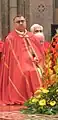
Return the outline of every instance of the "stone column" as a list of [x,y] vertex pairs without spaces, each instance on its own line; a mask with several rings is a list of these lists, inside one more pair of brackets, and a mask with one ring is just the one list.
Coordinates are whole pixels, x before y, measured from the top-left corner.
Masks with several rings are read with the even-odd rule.
[[17,0],[17,13],[20,14],[21,14],[26,18],[27,22],[27,29],[29,29],[30,25],[30,0]]
[[24,17],[25,12],[24,5],[25,0],[17,0],[17,12],[18,14],[22,14]]
[[24,7],[25,5],[25,15],[27,23],[27,28],[29,31],[30,25],[30,0],[24,0],[25,2]]
[[13,30],[13,19],[17,14],[17,0],[9,0],[10,13],[10,31]]
[[1,0],[1,23],[2,35],[2,39],[4,39],[4,38],[8,33],[8,13],[9,15],[8,10],[8,0]]

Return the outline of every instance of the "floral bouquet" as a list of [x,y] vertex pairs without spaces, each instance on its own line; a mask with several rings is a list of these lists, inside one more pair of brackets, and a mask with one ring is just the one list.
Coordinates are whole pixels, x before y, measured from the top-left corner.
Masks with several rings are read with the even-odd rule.
[[51,115],[56,114],[58,113],[58,83],[56,84],[57,83],[53,84],[50,88],[49,86],[48,89],[42,88],[39,89],[41,90],[37,90],[34,95],[34,97],[30,98],[27,102],[26,101],[24,105],[28,107],[27,108],[22,110],[23,113],[37,114],[46,114],[50,115],[53,114]]
[[56,34],[52,39],[51,45],[50,46],[48,50],[46,50],[45,57],[45,61],[44,68],[43,77],[42,75],[43,84],[42,88],[38,89],[40,90],[35,91],[33,98],[32,96],[27,102],[26,101],[24,105],[28,107],[27,108],[22,110],[23,114],[24,113],[36,114],[34,113],[39,114],[46,114],[50,115],[57,114],[58,112],[58,34]]
[[47,49],[45,55],[45,59],[44,70],[42,80],[43,78],[43,87],[47,88],[48,87],[55,83],[56,82],[58,82],[58,34],[56,34],[53,38],[51,43],[49,49]]

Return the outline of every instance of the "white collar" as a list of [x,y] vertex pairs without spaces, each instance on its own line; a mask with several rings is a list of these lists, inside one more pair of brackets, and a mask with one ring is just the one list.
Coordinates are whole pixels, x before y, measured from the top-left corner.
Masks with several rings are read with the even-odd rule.
[[25,32],[21,32],[15,29],[15,30],[19,35],[24,36],[27,34],[27,30],[25,28]]

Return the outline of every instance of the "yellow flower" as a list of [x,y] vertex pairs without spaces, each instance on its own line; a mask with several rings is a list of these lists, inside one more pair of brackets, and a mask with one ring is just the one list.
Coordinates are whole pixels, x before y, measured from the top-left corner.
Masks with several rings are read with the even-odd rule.
[[56,101],[50,101],[50,105],[53,106],[56,104]]
[[40,93],[42,91],[40,89],[38,90],[34,93],[35,95]]
[[51,67],[52,61],[51,63],[51,59],[48,64],[49,67]]
[[41,87],[40,90],[43,90],[45,88]]
[[41,98],[41,95],[37,95],[36,97],[37,99]]
[[58,92],[58,89],[55,91]]
[[58,73],[58,65],[55,65],[54,68],[55,72]]
[[55,80],[56,76],[56,74],[52,74],[50,77],[50,80]]
[[45,106],[46,105],[46,101],[47,100],[43,99],[39,101],[39,105],[41,106]]
[[48,93],[50,91],[44,88],[41,88],[42,92],[44,93]]
[[38,99],[34,98],[32,100],[33,104],[34,103],[38,102]]
[[31,104],[32,103],[30,99],[29,104]]
[[52,71],[49,67],[48,71],[51,76],[53,73],[53,69]]

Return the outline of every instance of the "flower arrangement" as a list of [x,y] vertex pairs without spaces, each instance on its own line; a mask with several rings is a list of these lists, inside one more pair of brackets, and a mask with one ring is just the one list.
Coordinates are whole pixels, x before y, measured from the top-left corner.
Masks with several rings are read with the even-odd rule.
[[23,113],[27,113],[36,114],[34,113],[39,114],[45,114],[52,115],[50,114],[54,115],[52,114],[58,114],[58,34],[56,34],[52,39],[51,45],[50,46],[48,50],[47,49],[45,55],[45,59],[44,70],[42,80],[43,80],[43,84],[42,88],[38,89],[40,90],[35,91],[33,98],[32,96],[27,102],[26,101],[24,105],[28,107],[27,108],[22,110]]
[[34,94],[34,97],[30,98],[24,105],[28,107],[27,108],[22,110],[23,113],[27,113],[36,114],[34,113],[39,114],[47,114],[51,115],[52,113],[52,115],[58,113],[58,84],[54,84],[50,87],[47,88],[49,89],[41,88],[39,89],[41,90],[37,90]]
[[42,80],[43,78],[43,84],[44,82],[43,87],[45,87],[45,88],[50,86],[56,82],[58,81],[58,34],[56,34],[53,38],[51,43],[49,49],[47,49],[45,55],[45,59],[44,70]]

